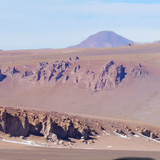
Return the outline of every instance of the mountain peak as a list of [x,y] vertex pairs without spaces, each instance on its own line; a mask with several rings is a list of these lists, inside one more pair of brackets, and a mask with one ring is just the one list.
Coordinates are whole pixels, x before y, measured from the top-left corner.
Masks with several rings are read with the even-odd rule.
[[107,47],[105,48],[110,47],[119,47],[124,46],[130,43],[132,43],[134,42],[126,38],[119,35],[112,31],[101,31],[97,33],[88,37],[87,39],[83,41],[79,44],[74,46],[68,47],[71,48],[100,48]]

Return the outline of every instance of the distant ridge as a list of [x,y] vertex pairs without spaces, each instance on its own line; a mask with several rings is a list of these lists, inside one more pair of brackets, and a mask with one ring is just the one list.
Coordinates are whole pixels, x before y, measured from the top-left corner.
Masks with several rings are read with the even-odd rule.
[[90,36],[85,40],[81,42],[81,43],[77,45],[71,46],[68,48],[102,48],[107,47],[105,48],[110,47],[119,47],[124,46],[130,43],[134,43],[134,42],[113,32],[114,31],[102,31],[100,32],[99,32],[95,34]]

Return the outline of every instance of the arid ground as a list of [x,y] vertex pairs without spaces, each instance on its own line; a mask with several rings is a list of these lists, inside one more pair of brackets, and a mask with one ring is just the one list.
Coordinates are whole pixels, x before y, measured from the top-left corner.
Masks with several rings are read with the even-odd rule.
[[[159,141],[160,133],[159,119],[160,111],[160,43],[155,43],[151,44],[143,44],[128,46],[117,48],[109,48],[81,49],[75,48],[47,50],[0,51],[0,106],[5,107],[15,107],[23,110],[34,109],[43,112],[55,112],[64,113],[70,116],[75,116],[82,117],[86,123],[86,118],[93,126],[94,119],[100,120],[102,133],[95,134],[94,144],[88,144],[80,143],[78,139],[70,138],[74,142],[72,146],[65,147],[68,142],[64,145],[52,145],[50,141],[48,147],[43,146],[39,147],[13,143],[13,142],[34,141],[41,143],[46,142],[43,137],[38,138],[31,135],[24,140],[13,136],[7,136],[1,133],[2,141],[0,141],[0,159],[54,159],[75,159],[74,156],[78,159],[113,159],[123,157],[147,157],[160,159],[160,145]],[[135,134],[131,136],[130,128]],[[65,149],[55,149],[61,147]]]

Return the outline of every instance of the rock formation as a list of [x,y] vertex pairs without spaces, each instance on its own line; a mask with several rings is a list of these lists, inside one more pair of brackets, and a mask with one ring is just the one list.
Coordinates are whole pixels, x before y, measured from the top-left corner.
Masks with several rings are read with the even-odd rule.
[[115,132],[123,136],[126,136],[126,134],[124,133],[125,132],[120,129],[115,128],[114,131]]
[[56,136],[61,139],[71,137],[80,139],[82,136],[86,139],[88,138],[91,133],[91,128],[86,124],[79,121],[74,120],[74,118],[65,117],[61,116],[61,115],[57,117],[54,115],[50,115],[46,113],[42,112],[37,113],[33,111],[34,112],[24,110],[16,109],[12,109],[12,111],[8,111],[10,110],[2,107],[0,109],[0,130],[12,136],[27,136],[31,134],[40,136],[42,135],[48,139],[48,138],[54,140],[56,139]]
[[40,62],[38,66],[36,67],[34,71],[31,71],[27,70],[23,73],[22,78],[23,79],[30,78],[30,81],[34,82],[38,82],[39,81],[43,83],[46,82],[51,81],[53,79],[54,81],[58,81],[62,76],[63,78],[63,76],[65,72],[69,67],[70,66],[70,62],[68,61],[57,61],[54,63],[49,64],[48,62]]
[[97,67],[100,70],[91,70],[93,69],[89,67],[87,68],[83,67],[83,63],[81,64],[78,56],[74,59],[70,58],[69,59],[68,61],[61,60],[63,61],[57,61],[53,63],[44,62],[40,62],[37,66],[28,67],[24,66],[22,70],[20,68],[20,70],[14,67],[12,69],[9,67],[3,72],[7,75],[3,75],[0,69],[0,81],[1,81],[6,78],[9,74],[12,78],[14,76],[15,78],[19,77],[20,81],[26,81],[27,83],[32,82],[32,84],[38,83],[42,84],[47,83],[51,84],[52,86],[56,85],[56,83],[62,80],[63,83],[67,83],[69,81],[70,83],[74,83],[74,85],[80,86],[84,88],[88,88],[92,90],[93,91],[97,91],[105,89],[112,89],[118,86],[126,77],[127,76],[138,79],[141,78],[145,78],[148,74],[148,73],[144,67],[140,64],[136,65],[133,64],[131,68],[127,68],[122,64],[118,65],[113,61],[108,62]]
[[8,67],[10,66],[6,67],[5,72],[7,74],[13,77],[15,75],[18,73],[21,73],[15,68],[17,67]]
[[126,74],[125,71],[125,67],[123,65],[117,66],[114,61],[110,61],[110,62],[106,64],[106,65],[102,67],[100,72],[101,73],[97,74],[93,71],[88,70],[88,69],[84,72],[76,73],[80,70],[80,66],[75,67],[75,69],[71,72],[74,73],[74,83],[84,83],[86,87],[86,88],[90,88],[94,90],[100,90],[108,88],[114,88],[124,79]]
[[113,61],[110,62],[110,63],[106,65],[105,69],[103,70],[102,71],[99,76],[98,80],[95,86],[95,89],[99,90],[105,88],[113,88],[117,86],[123,79],[124,78],[126,73],[125,72],[125,68],[122,66],[124,65],[116,66]]
[[140,63],[138,66],[134,67],[132,67],[130,71],[130,75],[135,78],[137,77],[141,78],[145,78],[146,77],[148,73],[147,72],[142,66]]
[[[151,139],[155,140],[160,141],[159,134],[160,136],[160,130],[156,128],[148,129],[143,126],[137,128],[136,126],[131,128],[123,122],[109,121],[100,120],[83,118],[78,116],[73,116],[65,114],[61,114],[56,112],[47,112],[31,110],[18,109],[12,108],[8,108],[0,107],[0,131],[6,133],[10,137],[14,136],[15,137],[19,137],[24,139],[27,136],[32,135],[39,136],[43,136],[48,141],[59,143],[59,144],[64,142],[62,140],[60,143],[59,139],[65,139],[74,138],[78,139],[82,142],[88,144],[95,143],[93,142],[89,142],[90,138],[95,138],[96,135],[105,135],[118,134],[122,136],[129,137],[137,135],[135,134],[140,134]],[[132,124],[129,125],[132,126]]]
[[157,134],[156,134],[150,130],[145,128],[143,129],[141,129],[140,132],[141,134],[147,137],[154,139],[158,138]]
[[12,76],[20,72],[14,67],[10,70],[10,73]]

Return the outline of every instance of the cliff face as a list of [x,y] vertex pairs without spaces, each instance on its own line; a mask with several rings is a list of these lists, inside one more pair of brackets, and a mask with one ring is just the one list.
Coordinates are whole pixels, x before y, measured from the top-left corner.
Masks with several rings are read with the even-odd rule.
[[16,109],[12,109],[12,112],[6,110],[8,109],[1,107],[0,110],[0,130],[12,136],[27,136],[31,134],[36,135],[42,135],[46,137],[50,136],[52,133],[56,134],[58,138],[62,139],[63,138],[70,138],[68,137],[79,138],[83,137],[86,139],[88,138],[91,132],[91,131],[90,127],[86,124],[81,122],[77,119],[73,119],[66,116],[59,115],[58,117],[57,117],[53,115],[48,115],[47,113],[41,112],[38,113],[24,110]]

